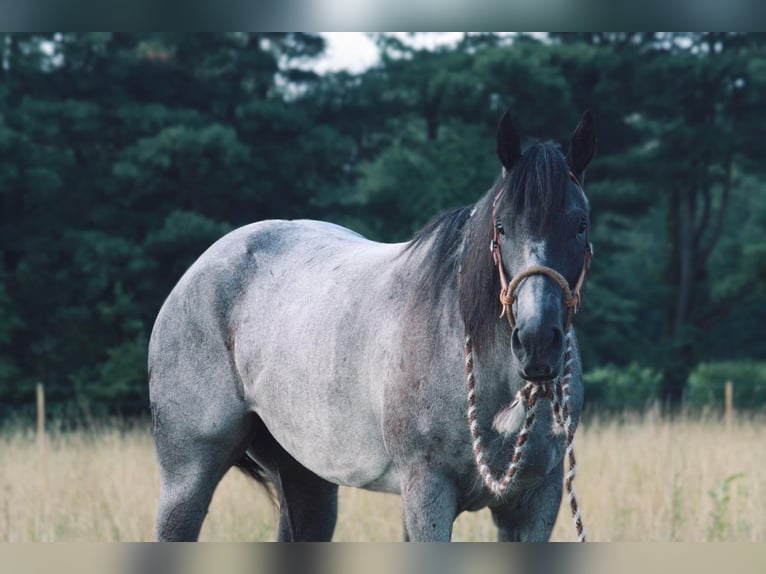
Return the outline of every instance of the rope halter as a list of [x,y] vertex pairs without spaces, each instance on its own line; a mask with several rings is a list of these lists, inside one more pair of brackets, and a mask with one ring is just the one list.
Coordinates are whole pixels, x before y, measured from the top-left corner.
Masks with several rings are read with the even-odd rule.
[[[497,220],[496,209],[498,201],[502,194],[502,189],[495,197],[493,203],[492,219],[494,230],[490,248],[499,276],[501,284],[499,299],[502,306],[500,317],[506,316],[512,331],[516,327],[516,322],[513,312],[513,305],[515,301],[515,292],[521,282],[526,278],[533,275],[544,275],[549,277],[557,283],[564,293],[564,305],[569,309],[564,331],[567,334],[581,303],[581,292],[586,275],[590,267],[593,253],[593,248],[586,234],[586,248],[582,267],[574,289],[570,289],[568,281],[557,271],[547,266],[532,266],[518,273],[509,283],[506,276],[503,262],[498,227],[494,224]],[[570,172],[569,177],[580,190],[584,192],[576,176]]]

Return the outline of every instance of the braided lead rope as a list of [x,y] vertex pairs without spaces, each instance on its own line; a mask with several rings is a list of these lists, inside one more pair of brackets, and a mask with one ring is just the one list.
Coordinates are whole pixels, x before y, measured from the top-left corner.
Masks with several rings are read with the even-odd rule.
[[486,486],[498,497],[502,497],[512,486],[523,460],[529,435],[535,420],[537,402],[539,398],[550,398],[553,412],[554,434],[558,434],[559,428],[563,427],[566,433],[566,454],[569,464],[569,471],[566,476],[565,483],[576,528],[579,542],[586,542],[586,537],[574,489],[573,481],[576,474],[576,462],[573,449],[574,427],[568,405],[570,394],[571,367],[573,360],[571,345],[571,337],[567,336],[564,372],[562,377],[550,383],[528,383],[518,391],[516,399],[526,405],[526,415],[522,428],[517,437],[510,463],[501,478],[495,478],[487,464],[476,418],[475,379],[473,372],[473,351],[471,337],[467,334],[465,342],[465,363],[468,392],[468,419],[474,456],[478,471]]
[[568,460],[569,470],[565,479],[565,486],[569,500],[570,507],[577,532],[579,542],[586,542],[586,535],[582,521],[574,487],[574,480],[577,468],[574,450],[574,440],[575,430],[568,404],[571,391],[570,385],[572,376],[571,366],[574,359],[571,348],[571,338],[566,348],[564,371],[558,391],[561,395],[561,415],[566,433],[566,456]]
[[562,406],[563,399],[562,386],[561,384],[554,384],[551,395],[551,404],[553,416],[552,419],[552,434],[555,436],[559,435],[565,432],[563,423]]

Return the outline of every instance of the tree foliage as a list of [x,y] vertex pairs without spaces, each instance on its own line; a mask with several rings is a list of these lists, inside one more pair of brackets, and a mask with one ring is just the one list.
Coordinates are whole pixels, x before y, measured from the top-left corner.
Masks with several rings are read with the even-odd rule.
[[615,407],[622,392],[655,393],[677,404],[698,362],[766,357],[764,290],[766,286],[766,200],[762,191],[766,43],[760,34],[553,34],[545,41],[525,36],[468,35],[455,46],[420,51],[391,36],[378,35],[382,62],[362,74],[314,74],[309,63],[323,52],[323,38],[309,34],[213,34],[53,33],[0,35],[0,402],[10,408],[30,402],[35,382],[44,380],[52,403],[72,402],[107,411],[140,412],[146,409],[145,360],[150,327],[163,300],[185,269],[210,243],[233,228],[259,219],[309,217],[339,222],[378,240],[404,240],[440,210],[476,201],[500,173],[494,150],[494,124],[507,107],[527,139],[550,137],[564,145],[582,110],[591,108],[598,122],[599,151],[585,182],[592,206],[596,256],[578,325],[585,361],[594,374],[593,393]]

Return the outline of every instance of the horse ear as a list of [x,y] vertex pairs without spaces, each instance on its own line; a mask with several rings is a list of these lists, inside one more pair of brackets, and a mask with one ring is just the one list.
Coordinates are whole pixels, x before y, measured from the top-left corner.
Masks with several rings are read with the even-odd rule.
[[594,121],[590,110],[586,110],[574,131],[570,143],[570,147],[567,156],[567,161],[572,172],[579,178],[595,154],[596,148],[596,141]]
[[502,164],[509,173],[521,157],[521,145],[520,138],[513,124],[508,111],[506,111],[501,118],[497,128],[497,133],[496,150],[499,158]]

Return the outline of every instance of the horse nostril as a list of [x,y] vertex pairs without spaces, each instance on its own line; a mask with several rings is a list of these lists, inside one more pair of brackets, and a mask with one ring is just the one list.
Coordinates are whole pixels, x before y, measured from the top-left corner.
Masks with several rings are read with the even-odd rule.
[[515,328],[512,333],[512,338],[511,345],[512,351],[515,357],[520,360],[523,360],[526,354],[523,346],[519,336],[519,329]]
[[563,342],[563,334],[562,330],[558,328],[554,328],[553,331],[552,347],[555,348],[562,346]]

